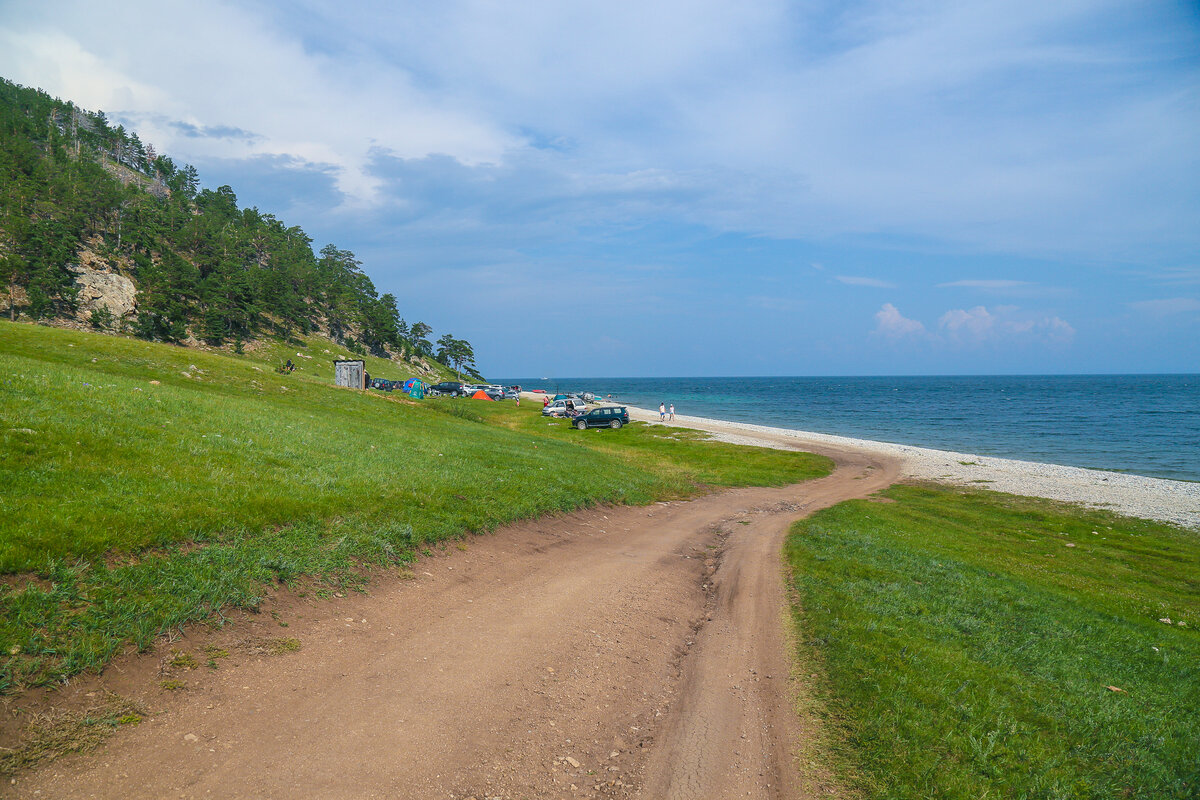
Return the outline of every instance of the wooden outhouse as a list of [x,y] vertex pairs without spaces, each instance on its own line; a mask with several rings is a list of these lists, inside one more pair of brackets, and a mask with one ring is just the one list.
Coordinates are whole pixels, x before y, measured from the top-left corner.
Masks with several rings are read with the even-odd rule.
[[339,386],[362,389],[366,389],[365,376],[365,362],[361,360],[344,360],[338,359],[334,361],[335,371],[335,383]]

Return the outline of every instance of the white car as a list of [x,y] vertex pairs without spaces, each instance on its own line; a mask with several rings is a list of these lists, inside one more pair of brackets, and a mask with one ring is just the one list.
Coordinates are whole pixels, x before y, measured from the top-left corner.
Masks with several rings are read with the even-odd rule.
[[563,417],[569,414],[584,413],[587,409],[586,405],[582,400],[574,398],[569,398],[555,401],[546,406],[542,410],[542,416],[548,416]]

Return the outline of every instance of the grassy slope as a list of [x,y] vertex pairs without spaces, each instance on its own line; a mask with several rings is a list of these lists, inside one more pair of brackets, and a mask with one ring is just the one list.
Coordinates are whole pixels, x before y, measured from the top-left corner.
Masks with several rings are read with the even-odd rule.
[[844,760],[871,797],[1183,798],[1200,796],[1200,600],[1200,542],[1195,534],[1154,523],[1054,506],[1047,502],[987,493],[919,487],[895,487],[886,494],[896,503],[849,502],[798,523],[787,545],[797,593],[796,620],[801,661],[827,676],[824,703],[841,734]]
[[324,383],[333,384],[332,359],[360,359],[364,361],[366,371],[373,377],[395,380],[418,376],[429,382],[458,379],[449,368],[431,359],[427,359],[435,374],[427,377],[420,375],[410,366],[369,355],[353,354],[345,348],[319,336],[297,336],[291,343],[275,339],[263,339],[246,346],[247,350],[242,359],[272,370],[281,366],[290,358],[297,367],[293,374],[307,376]]
[[[0,356],[6,484],[0,572],[31,568],[48,556],[95,556],[112,549],[127,550],[202,535],[237,525],[265,525],[345,514],[379,514],[382,501],[405,503],[412,488],[434,492],[452,482],[456,460],[487,456],[469,442],[456,442],[457,423],[404,410],[397,404],[326,386],[329,377],[280,376],[246,358],[36,327],[4,325]],[[448,460],[417,487],[402,479],[404,462],[431,456],[451,444]],[[440,530],[457,515],[444,508],[423,520]]]
[[678,442],[642,425],[619,431],[576,432],[541,420],[537,409],[446,398],[417,404],[396,396],[330,387],[332,366],[303,358],[302,369],[285,377],[270,369],[280,354],[270,351],[239,357],[36,326],[0,323],[0,560],[0,572],[34,571],[39,579],[0,583],[0,692],[100,666],[129,642],[145,648],[164,628],[211,616],[227,605],[254,607],[269,582],[311,574],[334,585],[357,581],[360,563],[403,563],[430,543],[553,511],[606,502],[641,502],[696,493],[699,484],[800,481],[829,471],[825,458],[694,441]]

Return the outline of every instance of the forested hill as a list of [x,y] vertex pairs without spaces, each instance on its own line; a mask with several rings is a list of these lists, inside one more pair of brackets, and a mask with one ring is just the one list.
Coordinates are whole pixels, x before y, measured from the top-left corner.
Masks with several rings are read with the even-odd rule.
[[[354,350],[382,356],[423,355],[475,372],[471,345],[446,333],[433,345],[429,324],[406,324],[391,293],[380,295],[352,252],[329,245],[314,254],[311,238],[302,230],[255,208],[239,208],[233,189],[200,190],[196,169],[179,165],[105,117],[0,78],[0,307],[12,318],[75,320],[99,329],[176,343],[194,341],[239,347],[247,340],[320,332]],[[135,289],[127,304],[105,299],[105,285]]]

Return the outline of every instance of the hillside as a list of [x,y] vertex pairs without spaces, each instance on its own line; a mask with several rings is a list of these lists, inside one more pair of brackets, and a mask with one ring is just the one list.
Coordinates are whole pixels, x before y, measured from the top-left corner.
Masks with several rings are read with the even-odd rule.
[[[476,376],[473,347],[447,333],[432,342],[433,327],[420,321],[409,324],[400,314],[396,296],[379,292],[352,251],[329,244],[314,254],[311,238],[302,230],[256,208],[240,208],[233,188],[201,189],[196,169],[178,164],[120,126],[111,126],[104,114],[85,111],[72,104],[0,79],[0,311],[12,319],[30,319],[171,343],[240,349],[259,339],[294,341],[317,334],[355,353],[402,361],[436,359]],[[424,374],[449,374],[430,365]]]

